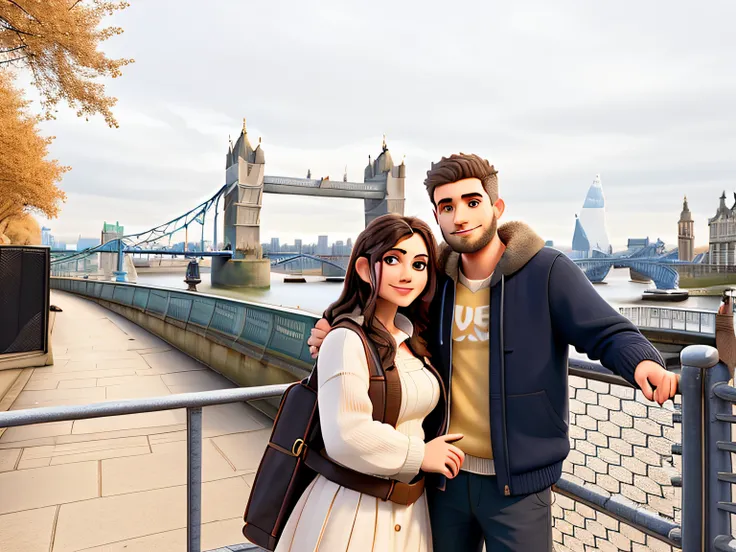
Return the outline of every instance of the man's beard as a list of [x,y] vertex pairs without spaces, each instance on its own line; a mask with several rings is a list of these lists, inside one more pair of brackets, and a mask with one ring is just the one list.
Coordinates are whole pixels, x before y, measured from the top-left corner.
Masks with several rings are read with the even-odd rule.
[[483,233],[472,242],[467,239],[453,234],[446,234],[442,231],[444,239],[453,250],[459,253],[474,253],[482,249],[488,245],[496,233],[497,227],[497,219],[494,213],[491,223],[487,228],[483,229]]

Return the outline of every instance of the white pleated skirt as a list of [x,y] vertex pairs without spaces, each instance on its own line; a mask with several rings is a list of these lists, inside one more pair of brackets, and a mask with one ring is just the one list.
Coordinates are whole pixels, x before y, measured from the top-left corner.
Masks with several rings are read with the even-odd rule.
[[305,491],[293,510],[277,546],[276,552],[430,552],[432,548],[430,523],[425,493],[415,504],[406,506],[379,499],[338,485],[319,474]]

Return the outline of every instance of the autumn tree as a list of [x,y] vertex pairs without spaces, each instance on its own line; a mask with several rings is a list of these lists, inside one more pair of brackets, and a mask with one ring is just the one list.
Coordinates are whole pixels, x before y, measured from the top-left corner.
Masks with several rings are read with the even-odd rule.
[[58,214],[59,203],[65,199],[65,195],[56,185],[69,168],[62,166],[55,160],[47,160],[48,148],[54,137],[41,137],[38,132],[39,116],[30,114],[27,110],[28,101],[23,100],[19,90],[12,85],[9,71],[0,70],[0,237],[5,234],[0,243],[13,235],[24,235],[33,229],[28,219],[29,211],[39,211],[51,219]]
[[127,7],[128,3],[123,1],[85,0],[0,0],[0,65],[24,66],[33,75],[33,85],[41,92],[45,116],[51,119],[56,105],[63,100],[76,110],[79,116],[102,115],[109,126],[118,126],[111,110],[117,99],[106,96],[104,85],[93,80],[99,77],[117,77],[121,75],[121,68],[134,60],[126,59],[109,59],[97,49],[100,43],[115,35],[122,33],[122,29],[115,26],[99,28],[103,18]]

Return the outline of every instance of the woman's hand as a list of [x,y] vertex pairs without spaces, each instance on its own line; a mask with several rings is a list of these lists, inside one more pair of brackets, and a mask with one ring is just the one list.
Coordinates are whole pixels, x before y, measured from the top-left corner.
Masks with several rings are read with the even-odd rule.
[[426,444],[424,458],[420,469],[426,472],[431,472],[440,473],[451,479],[457,476],[464,461],[465,456],[463,451],[449,443],[459,441],[463,436],[462,434],[450,434],[435,438]]

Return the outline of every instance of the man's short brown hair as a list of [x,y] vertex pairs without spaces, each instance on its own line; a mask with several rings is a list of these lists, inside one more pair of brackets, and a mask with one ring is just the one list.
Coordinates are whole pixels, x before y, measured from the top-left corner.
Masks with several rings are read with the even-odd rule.
[[474,154],[453,154],[448,158],[444,157],[437,163],[432,163],[432,167],[428,172],[424,183],[431,201],[434,205],[434,191],[436,187],[468,178],[478,178],[481,182],[492,203],[495,203],[498,198],[498,186],[497,171],[488,161]]

